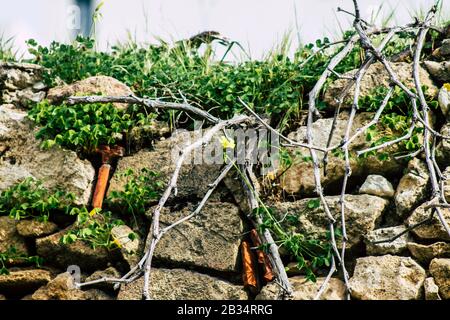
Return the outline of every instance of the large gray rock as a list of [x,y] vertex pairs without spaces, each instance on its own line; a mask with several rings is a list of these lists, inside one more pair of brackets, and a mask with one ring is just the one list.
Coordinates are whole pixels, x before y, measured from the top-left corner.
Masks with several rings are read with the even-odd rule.
[[[361,82],[360,97],[365,97],[373,93],[373,90],[379,87],[388,88],[391,81],[388,73],[384,67],[379,61],[369,67]],[[403,62],[399,62],[390,64],[393,70],[397,75],[399,80],[409,88],[415,88],[414,80],[412,76],[413,72],[413,68],[412,64]],[[337,99],[340,97],[349,80],[345,79],[338,79],[329,86],[324,95],[324,101],[329,105],[336,108],[338,105]],[[426,70],[422,68],[420,68],[419,72],[421,83],[429,88],[428,93],[429,96],[434,97],[437,95],[437,89]],[[344,105],[350,106],[354,94],[355,86],[354,84],[344,99]],[[345,76],[353,76],[357,70],[353,70],[345,74]]]
[[429,267],[430,272],[434,279],[439,289],[440,296],[444,299],[450,299],[450,259],[433,259],[430,264],[430,269]]
[[425,61],[424,64],[426,68],[432,77],[436,80],[442,82],[450,82],[450,61],[439,62],[431,61]]
[[408,171],[401,179],[397,188],[395,196],[396,212],[399,217],[404,217],[410,214],[413,209],[422,202],[424,201],[426,194],[429,177],[426,164],[422,161],[414,157],[408,164]]
[[46,236],[52,234],[58,230],[58,226],[54,223],[50,221],[44,222],[39,221],[34,219],[30,220],[22,220],[17,223],[17,230],[20,235],[27,238],[36,238]]
[[[308,280],[300,276],[289,278],[293,291],[292,300],[314,300],[316,297],[325,279],[322,277],[317,279],[315,283]],[[331,278],[326,288],[320,298],[320,300],[346,300],[346,291],[345,284],[340,280],[335,278]],[[269,283],[268,285],[264,286],[259,294],[257,295],[256,300],[281,300],[283,295],[283,291],[277,283]]]
[[86,294],[81,290],[76,288],[73,277],[68,273],[62,273],[55,278],[47,284],[34,292],[31,298],[33,300],[86,300]]
[[[121,278],[122,274],[116,269],[113,267],[109,267],[104,270],[100,270],[96,271],[88,277],[86,278],[85,282],[88,282],[101,279],[104,278],[117,279]],[[114,283],[106,282],[100,282],[100,283],[89,286],[89,287],[110,291],[114,290]]]
[[442,242],[437,242],[429,245],[425,245],[411,242],[407,245],[409,250],[411,254],[414,258],[416,260],[424,265],[428,266],[431,261],[435,258],[450,258],[450,243]]
[[422,298],[422,289],[426,276],[425,270],[413,260],[408,257],[403,257],[388,255],[376,257],[366,257],[357,259],[357,261],[353,276],[349,281],[350,292],[353,298],[361,300],[414,300]]
[[393,198],[395,191],[391,183],[387,179],[382,176],[378,175],[369,175],[359,190],[359,194],[368,194],[388,198]]
[[[138,263],[140,259],[139,252],[140,247],[141,243],[139,236],[129,227],[125,225],[116,226],[111,229],[111,236],[117,241],[120,246],[120,251],[123,259],[127,262],[130,267],[132,267]],[[134,234],[134,238],[130,238],[130,234]]]
[[[428,240],[438,240],[449,241],[450,237],[438,217],[437,213],[435,213],[432,218],[431,222],[422,225],[413,229],[412,231],[415,235],[421,239]],[[433,208],[425,209],[429,203],[425,203],[416,209],[415,209],[411,215],[406,221],[407,225],[410,227],[419,223],[429,218],[432,212]],[[447,224],[450,224],[450,209],[442,208],[441,210],[443,217],[447,222]]]
[[17,105],[27,106],[31,102],[40,102],[45,96],[45,91],[44,93],[45,86],[42,82],[42,74],[43,68],[37,65],[25,63],[4,62],[0,61],[0,103],[13,103]]
[[444,195],[448,203],[449,200],[450,202],[450,166],[449,166],[442,172],[443,178],[443,189]]
[[[436,150],[436,159],[439,163],[445,167],[447,167],[449,163],[450,155],[450,140],[446,139],[442,139],[442,140],[438,145],[438,146]],[[444,136],[450,136],[450,123],[445,123],[442,127],[440,131],[440,134]]]
[[[133,94],[130,88],[121,82],[111,77],[105,76],[94,76],[73,83],[68,85],[59,86],[51,89],[48,91],[47,98],[52,104],[61,104],[68,96],[83,95],[87,95],[85,96],[94,95],[117,96],[128,96]],[[118,103],[112,104],[118,109],[122,110],[127,108],[128,104]]]
[[385,240],[393,237],[405,231],[406,231],[406,227],[402,225],[399,226],[377,229],[369,232],[365,238],[367,254],[370,255],[399,254],[407,249],[407,243],[412,240],[408,232],[393,241],[375,244],[372,243],[382,240]]
[[[246,293],[242,286],[232,284],[228,282],[206,275],[181,269],[152,269],[150,288],[150,292],[152,299],[157,300],[247,300],[248,298]],[[137,280],[131,283],[122,286],[118,295],[118,300],[142,300],[143,276]]]
[[[289,148],[290,155],[295,160],[293,165],[287,169],[281,178],[281,186],[285,192],[289,193],[305,195],[312,195],[315,191],[315,183],[313,171],[313,163],[307,159],[311,158],[309,149],[300,148]],[[371,142],[366,141],[366,134],[360,134],[357,138],[353,140],[349,147],[350,151],[350,165],[352,172],[352,178],[363,178],[370,174],[387,175],[399,174],[403,169],[403,162],[395,160],[393,157],[383,161],[379,159],[377,155],[365,157],[358,157],[355,152],[370,147]],[[345,160],[342,156],[330,152],[328,155],[328,164],[326,168],[326,174],[323,174],[323,162],[324,152],[317,151],[317,155],[320,162],[321,170],[321,181],[323,187],[335,185],[341,181],[345,175]],[[318,147],[326,148],[331,130],[333,121],[332,117],[325,119],[320,119],[313,123],[312,128],[312,144]],[[348,125],[348,113],[344,112],[339,116],[331,143],[332,146],[338,145],[344,136]],[[351,131],[350,135],[355,134],[357,130],[372,120],[375,114],[364,112],[356,115]],[[295,132],[290,133],[288,137],[297,141],[304,141],[306,134],[306,127],[302,126]],[[394,145],[383,150],[383,152],[394,153],[398,150],[398,146]],[[380,123],[377,129],[381,132],[385,131]]]
[[0,253],[7,251],[10,247],[14,247],[17,251],[22,252],[28,254],[28,249],[26,245],[25,239],[17,231],[17,221],[7,216],[0,216]]
[[[167,263],[192,267],[197,267],[211,269],[216,271],[231,272],[236,272],[238,269],[239,248],[244,230],[243,223],[240,217],[238,207],[233,204],[227,203],[217,203],[211,202],[206,204],[202,211],[196,216],[172,229],[165,235],[161,239],[157,246],[155,253],[155,259],[161,260]],[[189,205],[179,211],[175,211],[165,208],[162,212],[160,220],[162,227],[167,226],[188,215],[195,209],[195,205]],[[153,212],[149,209],[149,213]]]
[[111,257],[110,256],[107,249],[103,247],[92,248],[87,244],[82,241],[77,241],[71,244],[62,244],[60,241],[61,237],[68,231],[64,230],[62,231],[36,240],[36,247],[37,253],[41,258],[42,256],[47,263],[65,269],[71,265],[76,265],[80,267],[82,271],[94,271],[106,267],[107,264]]
[[49,282],[51,279],[51,275],[49,271],[37,269],[32,269],[28,270],[11,271],[8,275],[0,275],[0,292],[8,296],[17,296],[24,295],[30,293]]
[[438,99],[439,105],[443,114],[444,114],[446,117],[450,108],[450,85],[448,84],[446,84],[440,89]]
[[[346,195],[345,200],[345,210],[346,224],[348,240],[347,245],[351,247],[359,243],[370,231],[374,230],[377,223],[383,213],[389,202],[385,199],[369,195]],[[280,219],[286,215],[296,218],[298,222],[294,222],[294,219],[285,219],[281,224],[288,228],[293,228],[297,231],[315,239],[324,238],[329,226],[329,221],[321,203],[318,208],[308,208],[308,205],[319,200],[317,199],[303,199],[293,202],[275,203],[273,206],[275,213]],[[329,206],[332,215],[338,220],[337,227],[340,228],[340,209],[339,196],[327,196],[325,198]]]
[[75,152],[63,149],[58,146],[53,147],[47,150],[42,150],[40,147],[41,142],[34,137],[38,129],[34,127],[33,123],[26,119],[26,112],[16,109],[10,105],[2,105],[0,108],[0,192],[28,177],[32,177],[43,182],[44,187],[52,190],[61,189],[74,194],[76,198],[75,204],[84,205],[88,203],[91,193],[95,170],[89,161],[85,160],[80,160]]
[[[143,150],[131,156],[120,159],[118,163],[116,171],[110,182],[108,193],[109,196],[113,191],[123,191],[125,185],[127,180],[122,174],[131,168],[135,174],[139,174],[143,168],[154,171],[159,174],[158,179],[166,184],[172,176],[180,150],[196,140],[195,134],[186,131],[176,133],[169,138],[156,142],[153,151]],[[206,192],[210,188],[210,184],[215,181],[220,172],[222,164],[205,164],[202,159],[202,152],[191,154],[181,169],[177,184],[178,198],[190,198],[195,197],[202,198]],[[200,159],[195,160],[196,154],[200,154]],[[201,164],[195,164],[197,160]],[[208,144],[203,150],[209,147]]]
[[441,300],[441,298],[439,294],[439,288],[432,277],[430,277],[425,280],[424,284],[425,300]]

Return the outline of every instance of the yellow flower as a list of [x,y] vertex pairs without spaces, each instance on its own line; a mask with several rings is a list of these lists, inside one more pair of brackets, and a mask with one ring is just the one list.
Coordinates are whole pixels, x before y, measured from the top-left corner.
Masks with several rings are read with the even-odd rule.
[[119,241],[118,239],[114,238],[113,243],[119,248],[123,247],[122,246],[122,245]]
[[89,214],[90,217],[92,217],[97,213],[97,209],[95,207]]
[[272,172],[268,172],[266,176],[269,180],[275,180],[276,176],[274,171],[270,171]]
[[449,92],[450,92],[450,83],[446,83],[442,86]]
[[229,149],[227,148],[233,149],[235,148],[235,144],[233,140],[231,140],[224,136],[223,135],[220,139],[220,141],[224,149]]

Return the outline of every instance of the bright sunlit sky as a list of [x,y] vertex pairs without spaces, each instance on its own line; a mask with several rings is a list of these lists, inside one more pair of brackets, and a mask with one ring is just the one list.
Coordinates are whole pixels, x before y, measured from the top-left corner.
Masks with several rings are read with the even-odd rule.
[[[285,33],[291,31],[294,46],[300,41],[306,43],[324,36],[337,37],[340,25],[344,27],[349,25],[351,18],[343,13],[336,13],[336,8],[340,6],[345,9],[352,10],[352,0],[177,0],[106,0],[101,12],[103,16],[99,21],[97,27],[97,37],[100,49],[106,49],[109,44],[126,40],[129,34],[139,42],[154,42],[156,37],[161,37],[166,40],[179,40],[207,30],[214,30],[231,39],[239,41],[251,54],[252,58],[258,58],[268,51],[282,38]],[[24,42],[31,37],[43,44],[48,44],[51,40],[70,41],[69,21],[70,17],[70,7],[73,3],[69,0],[1,0],[0,21],[0,35],[7,37],[14,36],[16,45],[23,52],[26,47]],[[381,18],[394,10],[397,23],[408,23],[412,14],[430,7],[436,0],[360,0],[362,11],[366,19],[383,4]],[[450,0],[444,0],[444,16],[450,17]]]

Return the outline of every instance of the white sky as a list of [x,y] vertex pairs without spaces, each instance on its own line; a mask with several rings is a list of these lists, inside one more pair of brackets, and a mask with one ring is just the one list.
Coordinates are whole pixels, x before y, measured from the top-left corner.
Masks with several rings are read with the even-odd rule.
[[[352,0],[106,0],[102,10],[103,18],[99,21],[97,35],[101,49],[105,49],[108,43],[126,40],[129,32],[139,42],[153,42],[156,36],[168,40],[185,38],[206,30],[215,30],[231,39],[239,41],[256,58],[260,57],[274,46],[286,32],[291,31],[295,45],[297,41],[297,25],[299,30],[301,41],[310,42],[319,37],[328,36],[333,39],[338,33],[339,24],[348,25],[351,18],[344,14],[335,12],[338,6],[352,10]],[[51,40],[68,41],[70,32],[68,28],[70,0],[0,0],[0,33],[7,37],[14,36],[16,45],[24,51],[26,39],[33,38],[43,44],[48,44]],[[387,13],[395,9],[397,23],[406,23],[411,20],[410,13],[430,7],[435,0],[360,0],[363,14],[369,19],[372,11],[383,3],[383,11]],[[450,17],[450,0],[443,0],[445,17]]]

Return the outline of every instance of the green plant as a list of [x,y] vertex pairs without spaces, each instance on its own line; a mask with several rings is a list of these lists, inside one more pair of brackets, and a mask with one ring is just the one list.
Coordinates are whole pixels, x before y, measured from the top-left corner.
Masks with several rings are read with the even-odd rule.
[[[78,208],[73,210],[72,213],[77,215],[77,220],[73,229],[69,230],[66,234],[61,237],[60,242],[63,244],[71,244],[76,241],[80,240],[88,244],[93,248],[104,247],[110,250],[120,247],[120,243],[112,237],[111,232],[113,228],[124,224],[122,220],[114,219],[111,212],[107,211],[101,211],[101,209],[94,209],[90,212],[84,207],[80,209]],[[130,234],[130,238],[134,237]]]
[[[315,270],[324,266],[329,267],[332,255],[332,248],[330,242],[323,239],[316,239],[292,230],[283,226],[275,217],[275,213],[272,209],[264,205],[254,210],[253,214],[261,216],[262,222],[259,227],[261,232],[268,228],[274,234],[276,244],[286,250],[294,261],[297,263],[297,268],[304,271],[308,280],[316,282]],[[307,205],[308,210],[312,210],[320,206],[320,201],[312,200]],[[294,224],[299,222],[297,216],[286,216],[287,220]],[[268,249],[267,245],[263,245],[261,249],[266,250]],[[327,234],[324,236],[328,239],[331,237]]]
[[51,192],[43,186],[41,181],[38,181],[33,178],[27,178],[19,183],[8,188],[0,193],[0,215],[8,215],[12,218],[18,220],[28,218],[34,218],[43,221],[47,221],[51,213],[63,211],[67,211],[68,206],[74,199],[74,195],[63,191],[59,191]]
[[139,173],[135,173],[131,168],[120,174],[120,178],[127,180],[122,191],[112,191],[107,200],[111,203],[116,203],[125,209],[127,214],[131,214],[136,220],[136,215],[144,215],[149,205],[155,202],[161,195],[163,183],[158,179],[160,175],[144,167]]
[[140,111],[139,106],[132,105],[127,112],[119,110],[111,104],[91,104],[71,106],[64,104],[57,106],[52,105],[46,100],[35,105],[28,113],[28,117],[42,127],[37,133],[37,137],[44,140],[41,146],[48,149],[56,144],[78,151],[86,153],[93,153],[99,145],[114,145],[121,138],[121,134],[128,132],[134,127],[148,124],[153,117]]
[[43,258],[36,256],[29,256],[25,253],[17,250],[14,246],[10,246],[6,251],[0,252],[0,275],[8,275],[9,271],[7,265],[13,262],[16,263],[20,262],[21,263],[26,263],[26,264],[30,263],[36,265],[36,267],[40,267],[43,262]]
[[1,36],[0,34],[0,61],[17,61],[18,57],[17,56],[17,51],[14,51],[14,39],[13,37],[7,38],[6,39],[3,33]]

